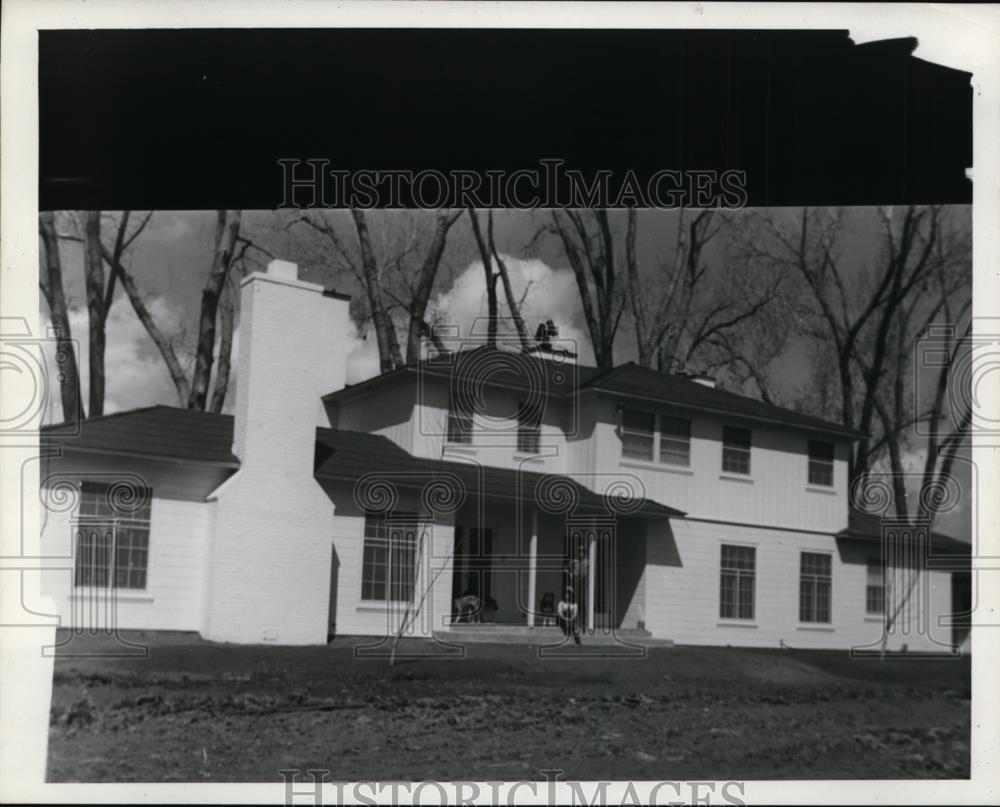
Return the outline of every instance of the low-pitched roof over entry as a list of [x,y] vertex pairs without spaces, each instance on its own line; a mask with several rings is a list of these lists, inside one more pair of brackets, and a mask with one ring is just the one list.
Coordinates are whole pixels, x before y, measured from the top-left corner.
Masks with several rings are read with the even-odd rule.
[[512,500],[521,497],[541,504],[549,500],[561,503],[566,495],[575,501],[572,512],[583,514],[617,513],[660,518],[685,515],[682,511],[639,497],[628,501],[606,498],[565,475],[481,465],[468,462],[427,459],[413,456],[385,437],[366,433],[328,429],[318,429],[316,478],[355,480],[367,474],[391,479],[401,487],[421,487],[434,479],[454,478],[468,495]]
[[864,432],[837,423],[696,382],[685,377],[661,372],[630,362],[605,370],[590,366],[541,358],[513,350],[479,347],[412,363],[324,396],[324,401],[341,401],[380,388],[414,374],[443,379],[465,379],[475,386],[483,384],[511,389],[540,390],[557,397],[573,396],[589,390],[617,395],[625,398],[777,424],[849,439],[858,439],[865,436]]
[[[360,432],[320,428],[316,432],[316,478],[356,480],[371,472],[392,478],[398,486],[424,485],[428,479],[448,475],[458,479],[468,494],[512,500],[521,495],[532,496],[555,485],[561,486],[553,495],[567,494],[576,500],[576,512],[591,514],[626,510],[631,514],[647,517],[683,516],[681,511],[644,499],[636,499],[616,508],[618,500],[610,501],[567,476],[477,465],[470,463],[427,459],[413,456],[384,436]],[[82,421],[78,425],[62,424],[42,427],[41,446],[88,453],[116,455],[180,463],[204,464],[218,467],[239,468],[239,460],[232,454],[233,416],[159,405]]]

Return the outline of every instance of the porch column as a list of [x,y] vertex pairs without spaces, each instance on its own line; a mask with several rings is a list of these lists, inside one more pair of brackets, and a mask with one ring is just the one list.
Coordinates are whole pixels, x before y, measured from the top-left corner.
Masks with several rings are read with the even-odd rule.
[[594,613],[595,597],[596,544],[597,531],[596,526],[588,531],[588,554],[587,595],[587,607],[586,612],[587,620],[587,631],[593,634],[595,627]]
[[537,506],[531,506],[531,522],[529,544],[529,567],[528,590],[528,602],[529,610],[527,616],[527,625],[532,628],[535,624],[536,590],[538,526]]

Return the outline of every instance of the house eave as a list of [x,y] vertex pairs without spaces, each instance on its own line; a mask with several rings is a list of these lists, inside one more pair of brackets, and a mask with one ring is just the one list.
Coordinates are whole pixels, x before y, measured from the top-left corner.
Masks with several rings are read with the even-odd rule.
[[688,405],[671,400],[654,396],[645,396],[598,385],[590,385],[587,389],[598,393],[651,403],[661,406],[671,406],[701,412],[765,423],[803,431],[835,435],[843,439],[854,441],[870,437],[867,433],[834,424],[803,424],[776,417],[770,417],[739,412],[723,407],[717,407],[702,405]]

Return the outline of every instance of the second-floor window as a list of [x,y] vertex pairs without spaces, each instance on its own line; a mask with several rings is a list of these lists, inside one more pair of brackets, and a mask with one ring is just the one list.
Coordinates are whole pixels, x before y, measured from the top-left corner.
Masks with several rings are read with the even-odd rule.
[[745,428],[729,426],[725,426],[723,430],[723,441],[722,470],[726,473],[749,475],[751,468],[751,431]]
[[525,453],[535,454],[539,452],[541,408],[539,404],[523,401],[518,404],[517,451]]
[[684,466],[690,466],[691,425],[688,419],[662,414],[637,410],[625,410],[622,418],[623,434],[623,457],[651,462],[658,459],[661,463]]
[[623,413],[622,418],[623,456],[629,458],[650,461],[654,461],[655,435],[655,413],[626,409]]
[[809,440],[808,484],[828,487],[833,485],[833,471],[834,449],[833,444],[823,441]]
[[880,615],[885,613],[885,599],[886,595],[884,571],[881,561],[877,559],[870,559],[867,564],[866,607],[866,613],[870,615]]
[[743,619],[752,620],[754,616],[755,586],[755,547],[721,545],[720,617],[724,619]]
[[690,455],[691,427],[690,420],[666,415],[660,415],[660,435],[659,458],[662,463],[686,466],[690,465]]
[[472,444],[472,436],[473,420],[466,404],[460,397],[453,394],[450,399],[449,406],[447,428],[447,442],[458,444]]

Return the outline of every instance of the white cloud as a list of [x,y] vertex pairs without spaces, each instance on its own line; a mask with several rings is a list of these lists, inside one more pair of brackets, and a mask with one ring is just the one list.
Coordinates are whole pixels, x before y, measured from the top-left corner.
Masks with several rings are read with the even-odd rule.
[[[584,318],[574,275],[569,269],[555,269],[538,259],[523,260],[507,255],[501,255],[507,268],[515,300],[523,299],[521,313],[531,337],[539,323],[551,319],[558,326],[560,340],[569,340],[574,344],[581,363],[592,363],[593,352],[584,323]],[[474,328],[477,335],[485,335],[488,314],[483,265],[481,261],[475,261],[456,278],[451,288],[434,299],[432,307],[444,324],[456,328],[461,339],[472,335]],[[500,317],[510,317],[502,284],[498,279],[497,288]],[[513,334],[513,327],[504,329]]]
[[352,323],[348,337],[346,373],[346,383],[354,384],[372,377],[378,374],[380,365],[378,347],[373,335],[372,338],[364,338],[358,334],[356,326]]

